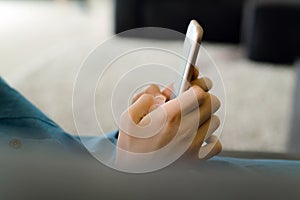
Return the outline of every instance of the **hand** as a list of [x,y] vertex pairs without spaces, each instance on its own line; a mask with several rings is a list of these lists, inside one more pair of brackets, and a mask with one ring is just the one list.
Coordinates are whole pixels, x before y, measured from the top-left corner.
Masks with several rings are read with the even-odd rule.
[[[136,95],[133,99],[133,103],[122,117],[122,124],[126,124],[120,128],[117,146],[117,163],[123,163],[128,157],[126,152],[137,153],[145,153],[154,152],[169,146],[169,148],[159,157],[167,156],[169,157],[177,152],[183,150],[185,151],[184,158],[201,159],[207,159],[215,155],[221,151],[221,144],[212,134],[218,127],[220,122],[217,116],[213,115],[220,106],[219,100],[208,92],[212,85],[211,81],[206,78],[197,79],[198,71],[195,69],[191,88],[175,99],[170,100],[171,92],[171,86],[161,91],[158,86],[154,85],[149,86],[146,90]],[[207,145],[202,147],[203,141],[206,141]],[[171,143],[176,145],[169,145]],[[131,119],[132,123],[129,122]]]

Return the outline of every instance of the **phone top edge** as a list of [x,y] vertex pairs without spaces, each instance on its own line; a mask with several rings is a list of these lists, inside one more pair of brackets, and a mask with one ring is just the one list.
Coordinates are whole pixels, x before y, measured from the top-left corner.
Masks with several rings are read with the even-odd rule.
[[203,29],[200,25],[196,20],[191,20],[191,22],[189,24],[186,34],[187,37],[192,40],[198,43],[201,43],[202,38],[203,34]]

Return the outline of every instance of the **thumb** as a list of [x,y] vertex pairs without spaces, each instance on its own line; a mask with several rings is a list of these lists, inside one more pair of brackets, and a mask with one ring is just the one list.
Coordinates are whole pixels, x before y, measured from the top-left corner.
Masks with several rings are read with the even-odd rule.
[[136,102],[129,107],[129,113],[133,121],[137,124],[141,121],[144,116],[148,114],[151,107],[155,102],[155,100],[153,96],[148,94],[143,94]]

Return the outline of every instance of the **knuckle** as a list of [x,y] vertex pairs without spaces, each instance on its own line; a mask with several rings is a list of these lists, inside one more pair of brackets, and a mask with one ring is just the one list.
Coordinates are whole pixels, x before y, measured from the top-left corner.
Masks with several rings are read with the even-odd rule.
[[167,117],[167,125],[170,126],[178,125],[179,122],[180,124],[181,116],[181,112],[180,110],[176,111],[178,110],[171,112],[170,112]]
[[169,116],[168,124],[169,126],[173,126],[178,123],[179,120],[180,122],[181,115],[180,117],[180,113],[174,113],[174,114]]
[[200,101],[206,98],[206,92],[204,92],[202,88],[198,86],[192,86],[193,91],[199,101]]
[[205,92],[209,91],[212,87],[212,81],[207,77],[203,77],[198,79],[197,79],[192,82],[192,85],[196,85],[202,88]]
[[218,140],[216,144],[217,147],[216,154],[219,154],[222,150],[222,145],[220,141]]
[[212,82],[211,79],[205,76],[201,78],[203,79],[203,80],[208,83],[208,82]]
[[146,94],[142,94],[140,98],[139,97],[140,100],[148,103],[152,103],[154,101],[154,97],[152,95],[148,94],[144,93]]
[[204,77],[203,79],[204,83],[208,90],[209,89],[212,87],[212,82],[208,77]]
[[214,115],[213,114],[212,119],[213,123],[216,128],[218,128],[220,125],[220,120],[218,116]]
[[214,95],[211,95],[211,99],[212,105],[213,110],[216,111],[220,108],[221,104],[220,100]]
[[155,84],[151,84],[146,90],[146,92],[159,92],[160,90],[160,88]]

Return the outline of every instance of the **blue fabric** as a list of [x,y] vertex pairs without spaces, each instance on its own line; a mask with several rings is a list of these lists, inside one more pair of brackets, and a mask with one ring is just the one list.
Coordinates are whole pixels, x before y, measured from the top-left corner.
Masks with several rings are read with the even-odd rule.
[[[6,84],[6,83],[0,76],[0,152],[4,149],[10,151],[25,151],[33,149],[48,147],[65,150],[75,151],[84,149],[78,137],[68,134],[20,94],[15,90]],[[300,161],[274,160],[242,159],[226,157],[214,157],[204,165],[220,166],[221,169],[230,169],[236,171],[242,171],[250,173],[277,174],[293,176],[300,178]],[[89,137],[83,138],[93,146],[97,147],[97,150],[101,150],[101,147],[106,145],[105,142],[111,142],[115,144],[117,143],[116,132],[108,135],[109,140],[105,140],[101,137]]]
[[212,158],[209,162],[209,163],[214,165],[218,165],[223,168],[225,167],[228,169],[233,169],[239,171],[243,171],[247,173],[257,174],[270,175],[282,176],[286,176],[299,179],[300,177],[300,161],[296,160],[286,160],[264,159],[245,159],[241,158],[223,157],[217,156]]
[[75,150],[83,148],[79,141],[69,134],[63,131],[60,127],[26,99],[22,95],[12,88],[0,77],[0,144],[0,148],[29,150],[34,147],[40,146],[42,147],[46,145],[51,146],[51,148],[57,148]]

